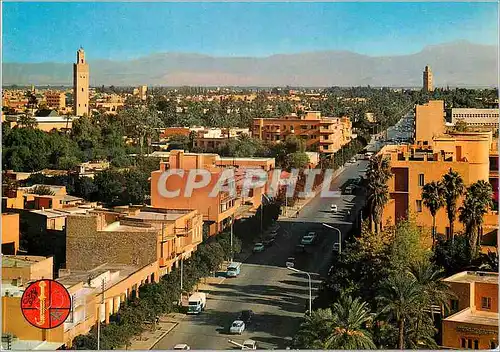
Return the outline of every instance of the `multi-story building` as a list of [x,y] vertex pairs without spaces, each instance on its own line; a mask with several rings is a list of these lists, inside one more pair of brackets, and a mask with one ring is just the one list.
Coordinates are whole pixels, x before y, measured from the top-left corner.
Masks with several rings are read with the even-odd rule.
[[[203,216],[203,220],[208,227],[211,235],[217,234],[229,225],[230,220],[234,217],[236,209],[240,206],[242,200],[237,194],[233,195],[225,191],[218,192],[217,197],[209,197],[223,173],[229,167],[236,169],[253,168],[260,168],[268,171],[274,168],[274,159],[270,158],[221,158],[218,154],[198,153],[186,153],[181,150],[173,150],[168,153],[162,153],[168,161],[161,161],[159,170],[153,171],[151,177],[151,205],[157,208],[197,209]],[[185,192],[190,171],[195,169],[204,169],[211,174],[209,183],[204,187],[193,189],[192,194],[188,196]],[[265,193],[265,187],[249,191],[254,195],[249,195],[255,208],[260,207],[261,199],[259,195]],[[164,180],[165,184],[158,185],[163,173],[170,169],[178,169],[183,170],[183,175],[172,176]],[[163,196],[158,187],[165,187],[169,190],[179,190],[179,194],[175,197],[169,198]],[[235,171],[235,183],[242,181],[237,179]]]
[[125,208],[118,208],[114,211],[106,210],[92,210],[85,214],[68,216],[66,230],[66,268],[73,270],[87,270],[106,263],[133,265],[140,267],[153,264],[158,267],[158,275],[162,276],[178,264],[181,259],[189,257],[202,240],[202,216],[195,210],[169,209],[159,209],[145,208],[141,209]]
[[82,47],[77,52],[77,60],[73,67],[73,97],[74,105],[73,110],[75,115],[78,116],[89,115],[89,66],[85,59],[85,53]]
[[205,150],[215,150],[221,147],[227,143],[227,141],[236,139],[244,135],[250,135],[250,132],[248,128],[236,128],[224,129],[213,128],[201,130],[196,132],[195,143],[196,146]]
[[458,121],[462,121],[466,123],[468,127],[475,129],[481,130],[485,130],[498,131],[499,125],[499,109],[485,109],[463,108],[451,108],[451,120],[452,124],[456,124]]
[[1,253],[4,255],[15,255],[19,249],[19,229],[20,221],[19,214],[13,213],[2,213],[1,219],[2,239],[2,248]]
[[64,92],[54,91],[48,91],[44,94],[45,96],[46,104],[48,108],[58,109],[56,110],[64,109],[66,106],[66,96]]
[[[432,223],[431,213],[425,208],[422,198],[422,188],[427,183],[440,180],[451,169],[459,173],[463,179],[465,184],[469,185],[480,180],[488,181],[490,177],[489,152],[492,141],[491,131],[484,133],[456,133],[434,138],[432,144],[428,146],[419,145],[385,146],[379,153],[388,157],[390,161],[392,176],[388,182],[390,199],[383,212],[383,225],[388,221],[393,224],[401,218],[406,218],[408,213],[415,214],[417,221],[424,226]],[[447,216],[444,209],[439,209],[436,218],[436,233],[447,234],[449,230]],[[485,217],[484,230],[497,228],[498,222],[494,215]],[[457,221],[454,229],[459,230],[463,226]]]
[[320,112],[316,111],[308,111],[302,116],[292,115],[281,118],[256,118],[253,122],[253,136],[262,140],[270,142],[283,142],[288,135],[294,135],[305,140],[308,149],[325,153],[334,153],[344,145],[350,142],[352,137],[352,125],[350,119],[346,117],[335,118],[333,117],[322,117]]
[[147,86],[145,85],[143,85],[136,88],[133,91],[133,95],[139,96],[138,97],[142,100],[146,100],[147,98]]
[[414,137],[415,143],[425,145],[430,145],[434,137],[440,136],[445,133],[445,118],[444,101],[440,100],[430,100],[427,104],[421,105],[416,105],[415,110],[415,135]]
[[10,256],[2,259],[2,333],[13,335],[17,338],[11,342],[11,350],[28,350],[37,349],[50,350],[71,348],[73,339],[79,335],[88,333],[98,320],[104,323],[109,323],[109,319],[112,314],[117,313],[121,305],[130,297],[138,297],[140,285],[158,281],[158,262],[141,267],[122,264],[106,264],[87,270],[75,270],[61,269],[57,281],[65,286],[68,290],[72,300],[72,309],[64,324],[52,329],[39,329],[28,323],[21,312],[21,298],[30,281],[40,278],[52,278],[51,258],[26,257]]
[[432,92],[434,89],[433,78],[433,74],[430,67],[428,66],[426,66],[423,72],[423,90],[427,92]]
[[450,287],[455,296],[450,303],[452,314],[442,321],[442,347],[452,349],[494,349],[498,347],[498,273],[486,272],[472,272],[468,271],[459,273],[445,279],[444,280]]
[[23,255],[2,255],[2,281],[10,281],[14,280],[18,283],[25,283],[45,279],[53,279],[53,258],[51,257]]

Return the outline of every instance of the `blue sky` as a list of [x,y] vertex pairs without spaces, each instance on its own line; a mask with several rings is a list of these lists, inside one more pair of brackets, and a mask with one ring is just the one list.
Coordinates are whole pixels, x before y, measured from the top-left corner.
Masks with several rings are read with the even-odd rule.
[[3,2],[3,61],[8,62],[73,62],[78,47],[82,45],[86,51],[88,59],[131,59],[162,52],[183,52],[207,54],[217,56],[256,56],[324,50],[347,50],[374,56],[407,54],[419,52],[424,46],[459,40],[468,40],[475,43],[498,45],[498,4],[493,2],[485,3],[396,3],[392,2],[378,3],[363,2],[335,3],[120,3],[40,3]]

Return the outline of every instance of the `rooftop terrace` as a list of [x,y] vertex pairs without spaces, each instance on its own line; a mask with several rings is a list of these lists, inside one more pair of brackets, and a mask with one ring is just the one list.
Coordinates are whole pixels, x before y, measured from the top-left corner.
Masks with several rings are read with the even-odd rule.
[[[474,312],[471,308],[467,308],[446,318],[445,321],[449,321],[472,324],[494,326],[498,327],[498,320],[499,316],[497,312],[490,312],[475,310]],[[496,330],[491,333],[497,333]]]
[[489,272],[473,271],[466,271],[455,274],[443,280],[449,282],[467,283],[478,282],[498,284],[498,273]]

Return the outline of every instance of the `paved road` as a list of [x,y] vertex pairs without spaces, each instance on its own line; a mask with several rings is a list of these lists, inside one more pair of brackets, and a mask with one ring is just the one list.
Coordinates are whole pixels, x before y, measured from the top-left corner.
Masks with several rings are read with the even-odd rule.
[[[158,343],[154,349],[170,349],[177,343],[188,343],[192,349],[230,349],[234,347],[227,340],[232,339],[240,343],[249,338],[257,341],[260,347],[265,349],[276,348],[285,348],[296,331],[308,306],[309,298],[308,280],[306,275],[293,272],[285,268],[285,262],[290,255],[296,257],[296,268],[311,272],[315,289],[320,282],[320,274],[326,274],[330,263],[332,244],[337,241],[337,235],[320,224],[324,222],[337,226],[343,233],[347,232],[352,223],[346,214],[348,208],[354,214],[355,195],[344,195],[336,199],[316,197],[300,212],[299,217],[280,221],[281,228],[275,244],[261,253],[254,254],[246,260],[242,267],[240,276],[236,278],[226,279],[220,284],[211,286],[206,311],[198,316],[182,316],[178,326]],[[254,320],[241,337],[228,335],[228,328],[240,311],[245,309],[252,309],[256,314]],[[357,178],[368,162],[364,161],[347,165],[344,172],[332,182],[330,190],[338,190],[349,178]],[[318,243],[308,248],[308,252],[303,254],[295,254],[295,247],[300,241],[301,235],[310,230],[316,230],[319,235]],[[334,214],[329,210],[332,203],[338,204],[338,212]]]
[[[321,277],[327,274],[331,261],[333,243],[338,242],[337,231],[325,228],[323,222],[340,229],[344,239],[354,222],[358,221],[358,209],[364,202],[364,193],[356,195],[342,195],[336,198],[323,198],[319,195],[309,202],[300,212],[298,217],[280,220],[280,232],[274,245],[263,252],[250,256],[242,266],[241,273],[237,278],[225,279],[222,283],[211,286],[206,311],[198,316],[182,315],[176,328],[161,340],[153,349],[171,349],[175,344],[186,343],[193,349],[239,349],[227,341],[231,339],[240,343],[249,338],[257,341],[259,348],[266,349],[276,348],[283,349],[289,345],[291,338],[297,330],[305,312],[308,308],[309,288],[307,276],[285,269],[285,262],[290,255],[296,258],[296,269],[311,272],[313,289],[317,288]],[[330,190],[341,190],[348,181],[363,175],[368,163],[365,159],[353,164],[347,164],[344,171],[332,182]],[[232,336],[228,334],[229,327],[240,311],[246,309],[251,309],[256,313],[253,322],[241,336]],[[295,247],[300,241],[301,236],[310,230],[318,232],[319,240],[315,245],[308,247],[308,252],[303,254],[295,254]],[[335,214],[331,211],[331,204],[336,204],[339,209]],[[391,130],[388,137],[393,139]]]

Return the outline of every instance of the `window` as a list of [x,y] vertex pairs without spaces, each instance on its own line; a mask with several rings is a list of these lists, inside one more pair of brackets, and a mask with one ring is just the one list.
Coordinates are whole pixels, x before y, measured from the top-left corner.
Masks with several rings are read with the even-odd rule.
[[459,301],[455,299],[451,299],[451,310],[454,312],[458,311],[459,305]]
[[471,349],[472,347],[472,339],[467,339],[467,348]]
[[418,183],[419,187],[423,187],[424,185],[424,174],[419,174],[418,179]]
[[491,309],[491,297],[481,297],[481,308],[486,309]]
[[84,92],[84,88],[80,89],[83,91],[81,92]]
[[466,348],[466,340],[465,338],[461,338],[461,346],[462,348]]
[[490,349],[496,349],[497,347],[498,346],[496,341],[492,340],[490,342]]
[[479,349],[479,347],[478,340],[474,340],[474,348],[475,350]]
[[416,208],[417,212],[422,212],[422,200],[416,200]]

